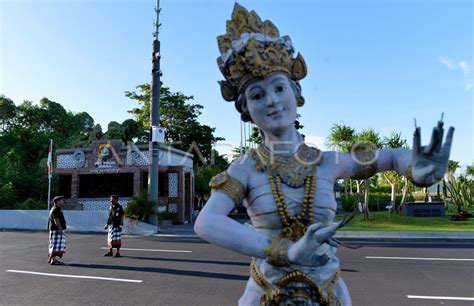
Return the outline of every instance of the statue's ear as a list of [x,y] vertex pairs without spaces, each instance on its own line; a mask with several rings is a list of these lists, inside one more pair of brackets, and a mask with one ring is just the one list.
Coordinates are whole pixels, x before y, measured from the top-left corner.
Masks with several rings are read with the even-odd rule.
[[246,114],[250,119],[249,111],[247,105],[247,103],[240,103],[240,106],[244,114]]
[[225,101],[231,102],[236,101],[238,96],[237,91],[228,81],[219,81],[218,83],[220,84],[221,92],[222,95]]
[[292,78],[295,80],[300,80],[302,79],[306,76],[307,72],[307,68],[304,60],[301,54],[299,52],[297,56],[293,61],[292,68]]

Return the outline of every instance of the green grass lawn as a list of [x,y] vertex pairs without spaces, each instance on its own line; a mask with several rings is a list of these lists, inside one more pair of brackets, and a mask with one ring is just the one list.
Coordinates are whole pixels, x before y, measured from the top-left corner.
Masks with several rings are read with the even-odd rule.
[[[388,211],[386,212],[370,212],[371,219],[367,221],[363,219],[363,215],[361,214],[356,215],[354,219],[341,229],[343,231],[426,231],[449,232],[474,232],[474,218],[471,218],[466,221],[450,221],[451,213],[444,217],[415,217],[403,216],[392,213],[389,215]],[[339,216],[337,219],[341,219]]]

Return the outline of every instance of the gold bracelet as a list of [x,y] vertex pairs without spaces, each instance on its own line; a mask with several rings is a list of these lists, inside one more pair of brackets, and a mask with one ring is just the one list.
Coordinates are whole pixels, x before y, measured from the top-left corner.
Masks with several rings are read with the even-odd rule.
[[265,246],[264,251],[267,256],[266,261],[271,264],[275,266],[279,266],[286,267],[290,265],[290,262],[287,255],[288,251],[289,245],[291,241],[288,239],[276,237],[271,237],[269,245]]
[[211,187],[211,193],[217,191],[221,191],[227,194],[231,198],[234,203],[235,207],[240,206],[245,195],[245,189],[243,185],[237,180],[231,177],[227,172],[228,171],[224,171],[219,174],[213,177],[208,185]]
[[367,179],[372,176],[376,173],[377,166],[377,162],[375,152],[372,150],[368,150],[368,146],[364,144],[357,144],[357,146],[352,146],[351,151],[352,157],[356,163],[355,174],[350,178],[355,179]]

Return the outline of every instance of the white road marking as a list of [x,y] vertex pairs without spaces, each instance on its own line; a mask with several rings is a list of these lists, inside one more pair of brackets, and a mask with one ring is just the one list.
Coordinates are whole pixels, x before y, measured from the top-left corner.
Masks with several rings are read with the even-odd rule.
[[364,257],[367,259],[382,259],[401,260],[418,260],[437,261],[474,261],[474,259],[464,258],[427,258],[407,257],[383,257],[369,256]]
[[16,273],[29,274],[47,276],[60,277],[71,278],[90,279],[105,280],[110,281],[127,282],[136,283],[140,283],[144,282],[142,280],[124,279],[115,278],[101,277],[94,276],[74,275],[63,274],[47,273],[29,271],[13,270],[6,270],[6,272]]
[[[145,249],[127,248],[120,248],[121,252],[122,250],[131,251],[141,251],[158,252],[165,252],[182,253],[192,253],[192,251],[186,250],[174,250],[156,249]],[[104,247],[100,248],[102,249],[106,249],[108,250],[110,248]]]
[[433,296],[421,296],[411,295],[407,295],[407,298],[412,299],[423,299],[442,300],[452,300],[469,301],[474,301],[474,297],[451,297]]

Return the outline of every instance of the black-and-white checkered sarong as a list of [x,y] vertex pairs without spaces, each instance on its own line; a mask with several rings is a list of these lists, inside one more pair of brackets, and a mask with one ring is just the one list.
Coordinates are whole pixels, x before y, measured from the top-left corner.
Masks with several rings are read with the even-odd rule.
[[64,233],[60,233],[60,232],[55,230],[51,230],[49,236],[49,254],[52,256],[61,256],[65,253],[66,243],[66,239]]
[[109,225],[108,232],[108,238],[107,240],[109,249],[110,248],[120,248],[121,246],[121,227],[113,227],[113,225]]

